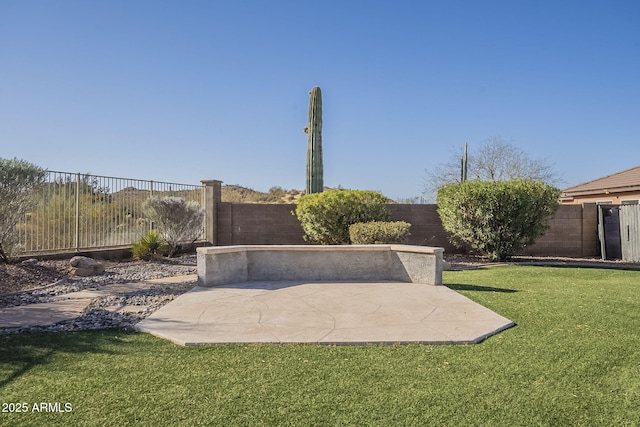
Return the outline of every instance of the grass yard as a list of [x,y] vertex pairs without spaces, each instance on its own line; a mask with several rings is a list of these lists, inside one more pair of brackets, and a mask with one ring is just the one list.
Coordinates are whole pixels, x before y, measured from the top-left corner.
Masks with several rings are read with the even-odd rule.
[[[229,345],[187,349],[145,334],[110,331],[0,336],[0,426],[104,426],[109,425],[166,426],[218,425],[223,426],[271,425],[326,426],[338,425],[539,426],[640,426],[640,272],[616,270],[510,266],[462,272],[445,272],[444,284],[514,321],[518,325],[478,345],[456,346],[395,345],[391,346]],[[57,413],[33,412],[33,404],[50,403],[46,408],[72,411]],[[9,413],[20,405],[28,412]]]

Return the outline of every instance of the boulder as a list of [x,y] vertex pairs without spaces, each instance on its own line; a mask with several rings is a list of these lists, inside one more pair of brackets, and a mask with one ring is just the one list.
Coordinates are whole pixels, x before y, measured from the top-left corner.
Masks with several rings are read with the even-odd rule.
[[89,276],[100,273],[104,271],[104,265],[101,263],[91,258],[83,256],[74,256],[70,261],[70,265],[75,268],[74,275],[79,276]]

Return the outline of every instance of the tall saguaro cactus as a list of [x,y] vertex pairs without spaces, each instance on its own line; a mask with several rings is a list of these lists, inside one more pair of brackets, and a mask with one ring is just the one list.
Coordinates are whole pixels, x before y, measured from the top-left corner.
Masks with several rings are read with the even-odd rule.
[[306,194],[318,193],[323,191],[323,172],[322,149],[322,99],[320,87],[316,86],[309,92],[310,98],[308,116],[308,126],[303,129],[308,136],[307,159],[306,190]]

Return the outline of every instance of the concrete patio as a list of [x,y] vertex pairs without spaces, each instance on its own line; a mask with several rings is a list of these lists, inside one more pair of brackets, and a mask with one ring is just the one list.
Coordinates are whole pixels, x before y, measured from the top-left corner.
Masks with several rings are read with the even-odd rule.
[[280,343],[347,344],[384,343],[461,344],[477,343],[514,325],[511,321],[474,302],[446,287],[402,282],[319,282],[297,281],[251,281],[212,287],[195,287],[136,325],[137,329],[172,341],[181,345],[201,345],[231,343]]

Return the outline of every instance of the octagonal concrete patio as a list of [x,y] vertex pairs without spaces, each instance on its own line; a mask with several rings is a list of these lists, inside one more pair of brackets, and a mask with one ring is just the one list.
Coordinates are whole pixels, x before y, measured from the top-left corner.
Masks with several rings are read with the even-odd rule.
[[402,282],[345,282],[258,281],[230,284],[214,287],[197,287],[168,304],[137,325],[137,329],[172,341],[181,345],[202,345],[228,343],[299,343],[324,344],[407,343],[440,344],[462,344],[477,343],[514,325],[511,321],[444,286],[433,286]]

